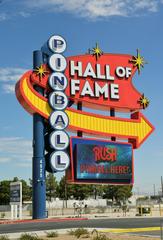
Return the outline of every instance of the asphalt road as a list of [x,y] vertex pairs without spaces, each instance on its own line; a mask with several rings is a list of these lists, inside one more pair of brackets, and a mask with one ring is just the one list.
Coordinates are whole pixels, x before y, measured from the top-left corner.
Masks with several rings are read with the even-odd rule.
[[[122,228],[120,229],[136,228],[158,227],[160,226],[160,221],[163,220],[162,218],[124,218],[122,219],[93,219],[78,221],[50,222],[35,222],[29,223],[9,224],[1,224],[0,227],[0,234],[11,233],[21,232],[38,231],[50,230],[65,229],[77,228],[81,227],[88,228],[106,228],[104,229],[113,228]],[[143,233],[148,235],[148,232]],[[142,232],[141,235],[143,234]]]
[[160,231],[146,231],[148,232],[143,232],[131,233],[132,235],[135,234],[133,235],[145,236],[156,237],[160,237],[161,235]]

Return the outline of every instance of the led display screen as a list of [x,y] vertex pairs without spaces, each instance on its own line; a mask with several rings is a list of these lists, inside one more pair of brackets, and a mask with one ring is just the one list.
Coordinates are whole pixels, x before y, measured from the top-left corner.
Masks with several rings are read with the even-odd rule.
[[116,184],[133,184],[133,161],[132,163],[133,154],[132,145],[127,143],[121,143],[113,142],[98,140],[87,139],[71,138],[71,147],[72,152],[71,153],[72,157],[71,166],[74,173],[74,181],[81,182],[109,183]]

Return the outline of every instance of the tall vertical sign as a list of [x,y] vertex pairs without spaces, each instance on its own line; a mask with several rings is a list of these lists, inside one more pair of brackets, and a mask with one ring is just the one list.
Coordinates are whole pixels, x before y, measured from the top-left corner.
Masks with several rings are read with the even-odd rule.
[[[66,42],[64,38],[58,35],[53,35],[42,48],[34,53],[34,70],[26,72],[16,84],[16,95],[18,100],[21,104],[29,113],[34,115],[34,139],[33,144],[34,148],[33,167],[33,218],[45,218],[45,170],[53,173],[67,170],[67,179],[68,183],[90,183],[94,184],[98,183],[115,184],[133,184],[133,150],[139,147],[155,129],[141,112],[149,105],[149,100],[134,87],[132,80],[136,72],[140,73],[141,69],[146,62],[137,49],[137,56],[122,54],[103,53],[97,44],[93,49],[89,49],[88,54],[66,57],[62,54],[66,51]],[[131,117],[127,118],[116,117],[114,112],[129,112]],[[69,138],[67,131],[74,131],[78,136]],[[83,134],[91,135],[91,138],[86,137],[82,138]],[[107,116],[107,111],[111,113],[111,116]],[[103,113],[99,114],[98,110]]]
[[49,165],[51,166],[52,172],[63,171],[68,168],[70,162],[68,154],[63,150],[66,150],[69,145],[69,137],[65,130],[69,123],[69,119],[65,111],[67,107],[68,103],[68,99],[64,92],[67,86],[68,81],[63,72],[64,72],[67,66],[67,62],[65,57],[61,53],[65,52],[66,46],[66,41],[60,36],[53,36],[48,40],[48,45],[53,54],[50,56],[48,64],[52,71],[51,75],[49,77],[49,84],[52,90],[49,96],[49,104],[52,108],[52,112],[49,118],[49,122],[53,130],[50,135],[49,141],[51,146],[54,150],[49,157],[47,161],[49,161]]

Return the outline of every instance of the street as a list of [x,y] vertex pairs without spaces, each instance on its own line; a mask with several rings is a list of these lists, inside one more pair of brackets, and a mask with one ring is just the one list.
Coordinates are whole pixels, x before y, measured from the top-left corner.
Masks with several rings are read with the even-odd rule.
[[[106,230],[104,231],[111,231],[108,229],[117,229],[117,232],[126,232],[143,235],[152,235],[159,236],[160,234],[160,223],[162,219],[163,218],[132,218],[110,219],[106,218],[108,219],[93,219],[78,221],[61,221],[60,219],[56,220],[55,218],[54,222],[47,222],[45,219],[45,222],[37,222],[10,224],[1,224],[0,227],[0,234],[24,232],[39,231],[63,229],[80,228],[80,227],[87,228],[102,228]],[[134,231],[135,228],[135,233]]]

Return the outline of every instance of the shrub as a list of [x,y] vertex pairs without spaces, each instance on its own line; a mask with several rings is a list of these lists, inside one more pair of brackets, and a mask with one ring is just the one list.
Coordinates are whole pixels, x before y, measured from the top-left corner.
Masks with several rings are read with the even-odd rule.
[[73,230],[68,231],[69,233],[69,235],[73,235],[78,238],[79,238],[83,235],[86,235],[83,237],[89,237],[89,233],[87,229],[81,228],[79,228],[73,231]]
[[1,218],[4,218],[5,217],[5,213],[3,211],[1,214]]
[[100,234],[102,233],[98,234],[97,236],[93,237],[93,240],[109,240],[107,236],[104,234]]
[[95,229],[94,229],[91,234],[92,234],[92,240],[112,240],[105,235],[106,234],[100,233]]
[[0,240],[9,240],[8,236],[2,235],[1,237],[0,235]]
[[36,236],[33,236],[29,234],[22,234],[20,238],[18,239],[21,240],[41,240],[43,239]]
[[69,235],[74,235],[75,231],[71,229],[72,230],[69,230],[67,231]]
[[56,232],[48,232],[46,236],[50,238],[54,237],[58,237],[58,233]]

